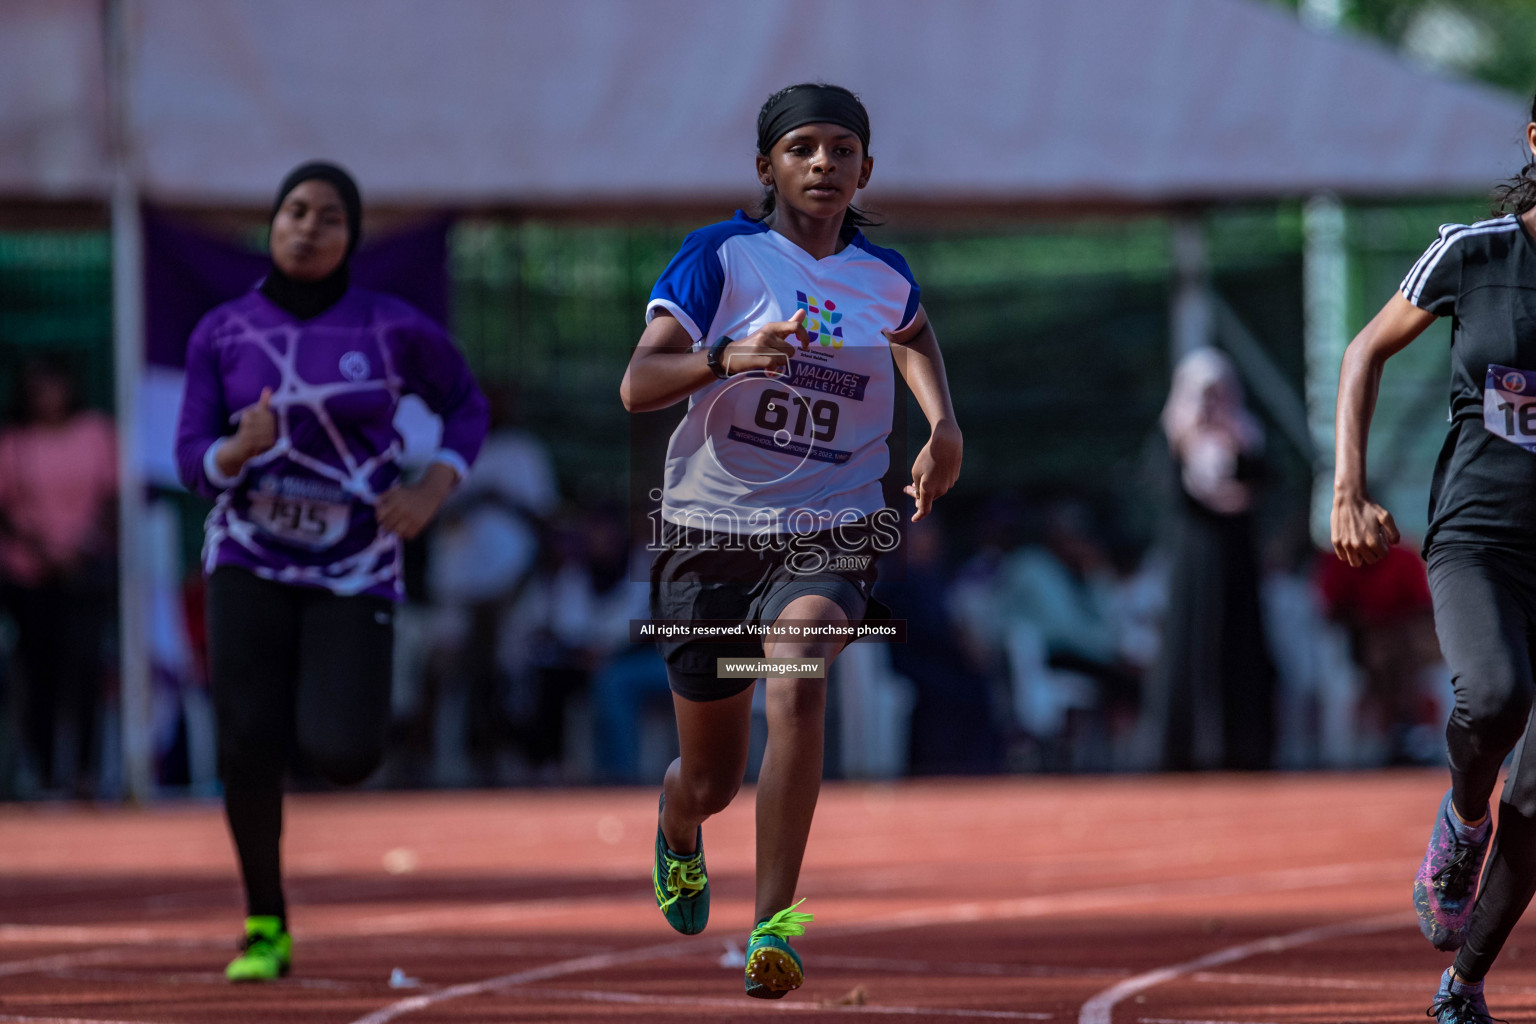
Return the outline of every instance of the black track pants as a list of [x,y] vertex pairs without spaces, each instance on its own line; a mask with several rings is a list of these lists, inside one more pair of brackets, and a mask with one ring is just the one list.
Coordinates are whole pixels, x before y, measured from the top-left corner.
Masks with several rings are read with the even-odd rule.
[[1536,677],[1533,671],[1533,642],[1536,638],[1536,555],[1483,547],[1443,545],[1430,553],[1429,570],[1437,634],[1454,683],[1455,701],[1446,732],[1455,805],[1462,813],[1475,816],[1489,803],[1503,760],[1519,744],[1500,799],[1496,836],[1464,946],[1454,962],[1458,976],[1471,981],[1482,980],[1536,892],[1536,752],[1526,743]]
[[313,771],[338,784],[358,783],[367,777],[381,761],[389,718],[394,606],[387,599],[368,596],[339,597],[326,591],[271,582],[240,569],[224,567],[213,572],[208,585],[208,625],[211,681],[218,727],[218,760],[230,830],[239,856],[250,915],[286,916],[280,873],[283,779],[291,756],[297,753]]

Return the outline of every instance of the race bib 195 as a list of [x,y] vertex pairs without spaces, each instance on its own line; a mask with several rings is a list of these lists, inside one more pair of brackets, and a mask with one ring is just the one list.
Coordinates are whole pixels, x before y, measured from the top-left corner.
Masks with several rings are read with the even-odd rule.
[[333,546],[346,535],[350,522],[351,506],[341,489],[311,481],[268,477],[249,493],[249,518],[258,529],[280,541],[313,550],[322,550]]

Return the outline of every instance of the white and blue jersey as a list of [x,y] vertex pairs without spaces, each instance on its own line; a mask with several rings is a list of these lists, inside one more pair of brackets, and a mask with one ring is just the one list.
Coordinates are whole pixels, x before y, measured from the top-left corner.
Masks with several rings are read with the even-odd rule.
[[662,516],[674,524],[735,533],[808,533],[869,515],[885,506],[880,482],[890,463],[885,441],[891,430],[895,395],[895,369],[884,330],[896,331],[911,324],[919,307],[919,289],[902,256],[855,235],[841,251],[819,261],[789,239],[738,211],[732,219],[691,232],[655,285],[647,307],[647,322],[662,309],[679,319],[699,351],[724,334],[740,340],[770,322],[787,320],[800,308],[811,341],[799,343],[786,373],[749,372],[711,383],[690,396],[687,413],[668,441]]

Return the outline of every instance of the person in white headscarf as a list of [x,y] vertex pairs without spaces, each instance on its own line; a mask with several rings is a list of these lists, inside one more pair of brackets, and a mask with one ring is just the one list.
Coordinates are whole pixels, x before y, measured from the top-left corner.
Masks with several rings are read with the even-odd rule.
[[1271,766],[1274,730],[1274,670],[1264,634],[1259,595],[1260,569],[1254,541],[1252,513],[1256,500],[1256,483],[1262,475],[1262,428],[1244,406],[1241,386],[1230,360],[1213,348],[1198,348],[1185,355],[1178,363],[1160,422],[1172,453],[1179,485],[1172,518],[1170,595],[1161,655],[1148,688],[1147,721],[1161,766],[1172,769],[1263,769]]
[[1239,463],[1262,450],[1263,437],[1260,426],[1244,406],[1241,385],[1229,359],[1216,349],[1204,347],[1189,352],[1178,364],[1161,419],[1162,427],[1181,470],[1181,485],[1189,495],[1216,514],[1231,515],[1247,511],[1253,502],[1252,482],[1239,477]]

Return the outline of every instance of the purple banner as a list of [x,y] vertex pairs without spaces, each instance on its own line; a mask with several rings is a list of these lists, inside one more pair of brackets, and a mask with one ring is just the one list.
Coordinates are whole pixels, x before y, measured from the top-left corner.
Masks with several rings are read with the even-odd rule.
[[[147,361],[153,365],[183,367],[188,336],[202,316],[215,306],[243,294],[260,282],[268,265],[267,256],[183,224],[147,208],[144,212],[144,239]],[[452,220],[440,216],[423,225],[390,234],[374,242],[365,239],[352,260],[352,280],[356,285],[403,298],[440,323],[446,324],[448,310],[447,235]]]

